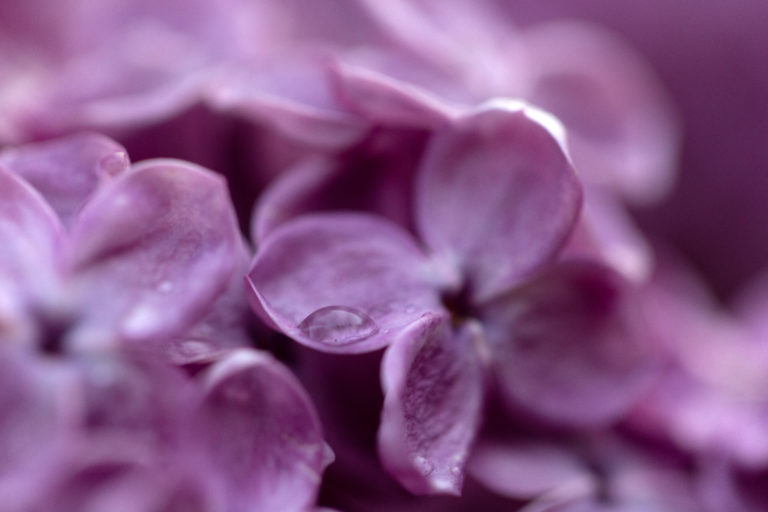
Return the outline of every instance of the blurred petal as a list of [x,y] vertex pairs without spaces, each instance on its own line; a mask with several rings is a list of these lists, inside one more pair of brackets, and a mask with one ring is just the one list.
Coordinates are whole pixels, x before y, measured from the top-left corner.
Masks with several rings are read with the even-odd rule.
[[368,129],[367,124],[357,116],[347,110],[336,98],[330,65],[325,59],[302,56],[293,56],[272,62],[253,65],[255,70],[237,69],[227,72],[211,90],[209,101],[218,109],[237,111],[247,117],[269,125],[296,139],[315,147],[338,150],[351,145],[363,137]]
[[385,399],[378,439],[379,454],[386,468],[407,489],[416,494],[460,494],[469,450],[478,430],[482,412],[484,387],[483,369],[476,351],[481,335],[479,324],[467,323],[453,333],[446,316],[426,315],[413,324],[398,337],[385,354],[382,369],[382,384],[385,394]]
[[433,250],[458,264],[468,275],[470,288],[475,300],[482,300],[506,290],[554,256],[566,239],[575,221],[580,205],[580,188],[567,157],[557,138],[559,127],[554,119],[523,104],[494,102],[480,108],[434,138],[427,152],[417,181],[416,204],[417,225],[425,240]]
[[123,147],[111,140],[101,135],[86,133],[45,142],[4,149],[0,154],[0,165],[4,165],[22,177],[40,193],[52,207],[65,226],[71,227],[79,211],[101,183],[127,170],[130,163]]
[[562,258],[586,258],[600,261],[610,266],[627,279],[636,283],[642,283],[650,279],[653,269],[654,257],[650,246],[633,222],[625,208],[613,195],[595,187],[586,187],[585,198],[581,216],[567,245],[563,252]]
[[0,339],[18,342],[26,338],[20,330],[27,330],[21,325],[29,307],[34,307],[55,293],[61,252],[65,249],[61,223],[45,200],[27,183],[0,165],[0,273]]
[[219,176],[190,164],[166,159],[143,162],[101,189],[85,207],[73,232],[73,238],[77,249],[72,266],[78,278],[79,291],[86,302],[82,329],[99,335],[118,336],[128,340],[160,339],[182,334],[226,287],[236,264],[240,241],[240,235],[225,184]]
[[554,444],[530,441],[500,443],[496,442],[481,442],[474,448],[469,469],[471,476],[498,494],[521,499],[531,499],[561,487],[571,488],[582,487],[587,491],[591,490],[592,478],[587,468],[576,455]]
[[266,353],[239,349],[231,353],[213,365],[205,375],[205,384],[208,391],[204,406],[210,438],[212,455],[218,470],[230,486],[230,512],[242,512],[257,510],[304,511],[314,504],[322,473],[328,461],[320,423],[317,414],[306,393],[288,370]]
[[441,309],[438,296],[431,284],[427,259],[410,235],[393,224],[369,215],[339,213],[304,216],[283,225],[263,242],[248,276],[254,307],[264,313],[279,329],[299,342],[323,351],[353,353],[372,351],[387,345],[400,329],[418,318],[424,313]]
[[249,345],[251,341],[248,331],[252,314],[249,306],[243,279],[248,270],[251,259],[251,252],[247,247],[245,240],[241,240],[238,265],[232,275],[226,289],[207,310],[206,316],[182,336],[173,340],[164,348],[173,363],[181,365],[214,357],[224,351]]
[[557,267],[535,280],[485,306],[482,312],[493,352],[497,381],[503,396],[513,408],[520,407],[536,416],[558,424],[586,426],[609,422],[627,410],[650,383],[650,377],[654,374],[655,350],[644,329],[638,306],[626,283],[608,268],[585,262],[573,262]]
[[408,126],[427,128],[444,126],[458,113],[459,109],[443,101],[427,90],[409,82],[403,81],[379,71],[347,63],[339,63],[334,70],[340,97],[353,110],[373,122],[389,125]]
[[576,22],[555,22],[534,27],[523,34],[522,41],[530,53],[532,72],[531,94],[527,99],[556,115],[568,129],[572,144],[572,154],[577,168],[588,182],[606,184],[633,200],[646,202],[658,199],[671,188],[675,176],[677,131],[668,101],[655,77],[642,58],[617,37],[598,27]]

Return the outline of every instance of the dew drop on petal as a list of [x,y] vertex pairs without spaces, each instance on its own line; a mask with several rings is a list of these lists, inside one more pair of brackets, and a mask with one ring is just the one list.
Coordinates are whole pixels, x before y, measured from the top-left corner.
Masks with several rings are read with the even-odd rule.
[[110,176],[114,176],[122,172],[128,168],[130,164],[126,153],[122,151],[118,151],[107,155],[101,159],[99,163],[100,167]]
[[332,346],[343,346],[353,344],[365,340],[378,333],[379,329],[375,322],[365,313],[357,309],[343,306],[328,306],[319,309],[307,316],[297,327],[309,338],[319,343]]

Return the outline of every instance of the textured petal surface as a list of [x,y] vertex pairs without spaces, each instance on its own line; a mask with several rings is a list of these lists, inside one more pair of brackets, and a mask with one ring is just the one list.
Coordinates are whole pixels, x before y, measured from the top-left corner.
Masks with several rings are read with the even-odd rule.
[[389,343],[398,330],[418,318],[425,312],[441,310],[439,299],[430,278],[427,259],[409,235],[393,224],[369,215],[351,214],[320,214],[301,217],[281,227],[265,240],[257,254],[248,277],[251,287],[252,304],[286,334],[300,342],[323,351],[355,353],[375,350]]
[[497,380],[502,395],[510,403],[546,420],[567,425],[594,425],[612,420],[629,408],[647,386],[654,371],[654,346],[647,336],[637,304],[624,281],[608,268],[589,263],[576,262],[562,265],[508,295],[484,306],[484,319],[493,353]]
[[127,170],[129,166],[129,161],[124,148],[115,142],[103,136],[94,134],[81,134],[42,143],[33,144],[5,149],[0,154],[0,165],[4,165],[26,180],[43,196],[66,226],[72,225],[78,212],[101,182]]
[[483,371],[476,351],[481,335],[479,324],[468,323],[453,331],[446,316],[426,315],[409,327],[390,347],[385,355],[382,368],[382,385],[386,394],[378,439],[379,452],[384,465],[395,478],[410,491],[419,494],[460,494],[469,450],[479,427],[483,403],[484,384]]
[[567,157],[557,137],[560,128],[555,120],[536,110],[515,102],[495,102],[483,106],[434,138],[428,150],[417,181],[416,204],[417,225],[424,239],[433,250],[458,264],[466,273],[472,294],[479,300],[504,291],[551,258],[563,244],[575,221],[580,204],[580,188]]
[[230,486],[230,511],[237,512],[259,510],[304,511],[313,504],[319,487],[322,472],[327,461],[320,422],[307,394],[288,370],[266,353],[244,350],[237,350],[224,357],[208,370],[204,380],[208,391],[204,406],[212,456],[216,466]]
[[237,225],[224,181],[214,174],[186,163],[168,160],[146,161],[100,190],[83,210],[73,233],[77,251],[71,265],[78,278],[79,291],[85,303],[80,335],[86,336],[89,330],[99,335],[117,336],[130,340],[142,340],[181,334],[225,288],[236,265],[240,241]]

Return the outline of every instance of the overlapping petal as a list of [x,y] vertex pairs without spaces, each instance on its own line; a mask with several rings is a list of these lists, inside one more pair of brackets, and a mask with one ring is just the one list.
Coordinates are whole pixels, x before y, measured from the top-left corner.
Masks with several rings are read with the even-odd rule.
[[321,425],[308,396],[288,370],[266,353],[238,349],[222,358],[207,370],[204,380],[207,391],[203,407],[213,463],[226,482],[230,498],[229,511],[240,512],[259,510],[303,511],[309,509],[316,499],[322,472],[329,461],[329,451],[323,441]]
[[549,262],[565,241],[575,221],[580,205],[580,187],[559,138],[561,129],[555,120],[534,109],[515,102],[498,102],[485,105],[434,137],[431,142],[418,176],[415,201],[417,226],[428,246],[444,258],[455,262],[465,272],[474,300],[481,300],[504,291],[524,277]]
[[628,198],[639,202],[657,200],[670,189],[673,182],[677,140],[676,123],[666,97],[652,72],[638,55],[618,38],[607,31],[584,23],[562,21],[539,25],[524,32],[520,41],[530,54],[531,80],[529,100],[556,115],[569,130],[573,158],[579,170],[588,182],[608,185]]
[[642,316],[624,280],[606,267],[587,262],[575,262],[559,266],[508,295],[484,306],[483,315],[494,356],[496,378],[503,397],[514,407],[521,407],[530,413],[555,423],[582,426],[604,423],[615,419],[629,408],[646,388],[653,374],[656,360],[656,348],[645,332]]
[[0,165],[5,166],[21,177],[41,194],[56,213],[63,224],[68,227],[72,226],[80,210],[101,183],[127,170],[130,164],[124,148],[114,141],[101,135],[84,133],[41,143],[8,148],[0,152]]
[[484,390],[483,370],[477,350],[482,336],[480,325],[470,322],[453,331],[447,317],[440,315],[425,315],[404,331],[387,350],[382,367],[382,385],[386,394],[378,439],[380,456],[384,465],[401,484],[412,492],[420,494],[444,493],[460,495],[468,454],[480,424]]
[[240,240],[237,225],[225,184],[221,178],[205,170],[182,162],[158,160],[142,163],[101,189],[82,211],[73,233],[73,242],[77,248],[71,263],[72,270],[77,273],[79,292],[86,305],[80,328],[80,337],[118,332],[120,337],[131,340],[161,339],[180,334],[190,327],[199,314],[223,291],[237,262]]
[[254,306],[285,333],[300,342],[323,351],[355,353],[375,350],[388,344],[399,331],[426,312],[441,310],[428,259],[407,232],[386,221],[364,214],[331,213],[304,216],[285,224],[267,237],[257,254],[248,277]]

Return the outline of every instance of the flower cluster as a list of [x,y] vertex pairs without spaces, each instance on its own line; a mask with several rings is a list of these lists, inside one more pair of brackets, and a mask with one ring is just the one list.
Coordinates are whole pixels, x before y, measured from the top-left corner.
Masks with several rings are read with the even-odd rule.
[[515,24],[504,2],[493,0],[218,1],[214,0],[5,1],[0,7],[0,440],[0,512],[476,511],[573,512],[756,512],[768,508],[768,368],[768,284],[757,278],[725,308],[674,250],[686,245],[643,219],[676,190],[682,125],[676,104],[644,58],[610,30],[578,20]]

